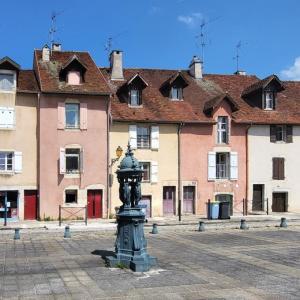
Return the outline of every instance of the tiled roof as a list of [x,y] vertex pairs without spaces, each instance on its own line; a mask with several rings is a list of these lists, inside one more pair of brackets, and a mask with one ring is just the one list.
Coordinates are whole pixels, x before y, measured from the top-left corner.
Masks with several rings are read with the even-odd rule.
[[18,75],[17,92],[33,93],[37,93],[39,90],[39,89],[35,75],[33,70],[20,70]]
[[[110,94],[111,91],[104,77],[92,59],[88,52],[59,51],[52,51],[50,58],[50,62],[44,62],[42,59],[42,50],[34,50],[34,62],[36,74],[37,75],[40,86],[42,92],[51,93],[63,93],[86,94]],[[85,79],[83,83],[79,85],[68,85],[66,82],[59,80],[59,74],[62,67],[68,63],[68,62],[75,54],[87,69],[84,78]]]
[[231,97],[228,93],[223,93],[207,101],[204,106],[204,112],[206,113],[210,113],[219,106],[222,101],[225,100],[229,101],[232,111],[235,111],[239,109],[239,107],[237,103]]

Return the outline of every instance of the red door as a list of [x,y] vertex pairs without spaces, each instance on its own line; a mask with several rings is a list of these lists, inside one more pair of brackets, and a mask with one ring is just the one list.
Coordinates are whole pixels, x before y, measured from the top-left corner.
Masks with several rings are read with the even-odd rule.
[[88,190],[88,213],[88,218],[102,218],[102,190]]
[[37,218],[37,191],[35,190],[26,190],[28,191],[24,191],[24,219],[27,220],[36,220]]

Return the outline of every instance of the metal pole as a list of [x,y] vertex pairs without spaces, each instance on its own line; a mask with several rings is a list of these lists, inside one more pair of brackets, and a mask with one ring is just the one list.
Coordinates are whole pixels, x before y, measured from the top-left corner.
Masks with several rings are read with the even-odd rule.
[[243,200],[243,216],[245,216],[245,199],[243,198],[242,202]]
[[266,199],[267,205],[267,215],[269,215],[269,207],[268,198]]
[[4,226],[7,226],[7,191],[3,192],[5,193],[5,209],[4,222]]
[[61,205],[59,205],[59,226],[61,226]]
[[85,207],[85,224],[87,227],[87,204]]

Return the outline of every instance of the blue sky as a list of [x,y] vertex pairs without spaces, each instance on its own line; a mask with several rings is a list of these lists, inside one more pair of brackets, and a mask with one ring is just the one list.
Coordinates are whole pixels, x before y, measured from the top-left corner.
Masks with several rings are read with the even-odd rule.
[[104,66],[108,64],[107,53],[104,48],[108,38],[112,36],[112,49],[120,49],[124,51],[124,67],[134,67],[186,69],[193,55],[202,53],[196,36],[200,34],[200,26],[203,21],[207,24],[204,26],[205,42],[204,63],[205,73],[231,74],[236,70],[235,47],[241,40],[240,59],[240,68],[250,74],[257,74],[260,78],[275,73],[286,79],[300,79],[300,40],[299,36],[300,20],[300,0],[251,0],[246,1],[238,0],[123,0],[107,1],[85,0],[54,0],[48,1],[28,0],[20,1],[1,1],[1,13],[0,26],[1,41],[0,48],[0,57],[7,55],[17,61],[24,69],[32,67],[32,53],[34,48],[40,48],[49,41],[50,16],[52,11],[58,11],[56,39],[60,41],[64,50],[87,50],[92,54],[98,65]]

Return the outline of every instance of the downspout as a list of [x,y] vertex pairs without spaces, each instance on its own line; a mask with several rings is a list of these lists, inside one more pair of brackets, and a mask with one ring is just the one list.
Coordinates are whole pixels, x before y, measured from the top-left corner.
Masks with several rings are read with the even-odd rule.
[[245,206],[246,213],[244,214],[248,215],[248,208],[249,194],[248,190],[249,184],[248,186],[249,172],[249,166],[248,168],[249,162],[249,157],[248,150],[249,144],[248,137],[249,129],[251,128],[251,124],[247,126],[246,133],[246,202],[245,200],[246,208]]
[[181,221],[182,206],[182,202],[181,181],[181,130],[184,125],[184,123],[179,123],[178,126],[178,220]]
[[107,218],[108,220],[110,216],[111,204],[111,193],[110,178],[111,174],[110,159],[110,133],[111,107],[111,101],[112,95],[110,95],[109,98],[107,105],[107,131],[106,129],[107,135],[107,187],[106,191],[107,191],[106,195],[107,199]]
[[36,127],[37,135],[37,161],[36,159],[37,167],[37,209],[37,219],[40,220],[41,220],[40,209],[40,98],[41,94],[42,93],[38,92],[37,97],[37,123]]

